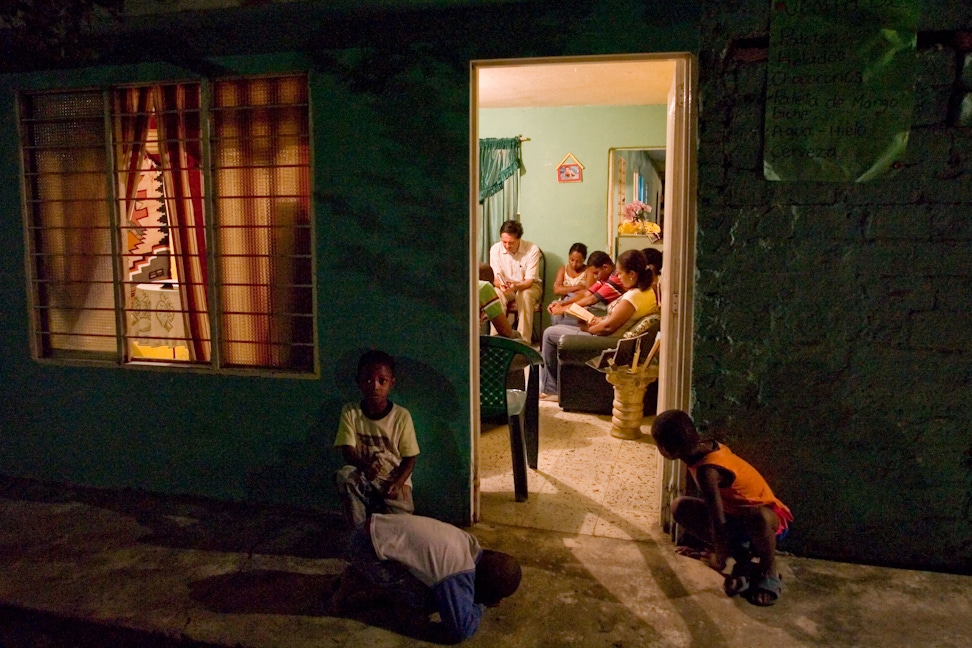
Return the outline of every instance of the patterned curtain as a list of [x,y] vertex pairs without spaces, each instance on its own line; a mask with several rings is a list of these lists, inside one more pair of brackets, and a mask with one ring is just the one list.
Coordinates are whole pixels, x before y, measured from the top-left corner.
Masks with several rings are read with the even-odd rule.
[[122,202],[121,219],[122,224],[130,224],[136,204],[136,192],[141,176],[148,135],[151,109],[149,104],[151,89],[147,87],[121,89],[114,93],[116,167],[118,174],[118,196]]
[[201,170],[200,87],[196,84],[154,86],[152,99],[155,107],[170,237],[184,314],[186,335],[191,361],[210,362],[211,356],[210,325],[208,307],[208,277],[203,198],[203,180]]
[[489,263],[489,247],[500,239],[500,226],[507,220],[515,219],[518,213],[518,197],[521,141],[517,136],[513,138],[480,139],[479,146],[480,170],[480,186],[479,201],[481,205],[481,221],[479,251],[479,261]]

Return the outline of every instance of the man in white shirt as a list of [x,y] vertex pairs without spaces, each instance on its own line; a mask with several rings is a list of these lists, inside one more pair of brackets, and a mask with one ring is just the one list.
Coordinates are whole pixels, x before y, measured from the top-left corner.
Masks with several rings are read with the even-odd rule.
[[536,307],[542,296],[542,277],[538,276],[539,262],[542,252],[537,245],[522,239],[523,227],[518,221],[508,220],[500,227],[500,240],[490,248],[489,263],[494,273],[494,283],[501,298],[505,303],[514,302],[518,316],[517,330],[525,341],[532,342],[533,319]]

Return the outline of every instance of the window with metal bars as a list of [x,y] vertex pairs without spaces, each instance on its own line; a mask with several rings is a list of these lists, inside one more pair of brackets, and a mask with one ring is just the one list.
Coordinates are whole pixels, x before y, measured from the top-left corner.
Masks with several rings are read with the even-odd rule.
[[33,349],[37,358],[154,363],[306,373],[315,372],[315,305],[311,210],[308,87],[306,76],[220,79],[212,82],[167,83],[86,90],[25,93],[19,98]]

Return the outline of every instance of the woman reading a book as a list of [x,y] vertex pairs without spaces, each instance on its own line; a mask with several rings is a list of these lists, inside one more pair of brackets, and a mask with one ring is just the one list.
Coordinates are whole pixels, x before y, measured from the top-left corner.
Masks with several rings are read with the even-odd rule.
[[542,373],[541,400],[556,400],[558,392],[557,378],[558,374],[557,351],[561,338],[567,335],[590,335],[619,337],[642,317],[657,311],[658,305],[652,288],[654,274],[641,250],[628,250],[618,258],[616,273],[626,291],[621,297],[610,304],[607,316],[597,317],[580,309],[575,309],[573,314],[587,320],[580,322],[580,328],[563,324],[551,326],[544,330],[541,347],[544,364]]

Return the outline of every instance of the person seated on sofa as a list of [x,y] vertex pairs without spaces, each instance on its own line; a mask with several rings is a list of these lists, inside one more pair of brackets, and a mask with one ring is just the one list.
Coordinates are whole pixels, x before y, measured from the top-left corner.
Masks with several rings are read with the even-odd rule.
[[579,319],[565,314],[566,309],[570,304],[575,303],[582,307],[591,307],[591,311],[600,309],[605,312],[608,306],[625,292],[623,285],[615,273],[615,265],[607,253],[600,251],[595,251],[588,257],[587,266],[593,270],[595,281],[585,290],[576,292],[563,301],[551,303],[547,310],[551,315],[551,324],[563,324],[579,327]]
[[617,274],[626,292],[610,305],[606,316],[594,318],[586,324],[582,324],[579,328],[562,324],[548,327],[542,337],[541,352],[544,362],[541,381],[541,400],[555,400],[558,393],[558,368],[557,349],[561,338],[567,335],[590,335],[619,337],[640,319],[657,310],[658,306],[652,287],[654,274],[641,250],[629,250],[620,255],[617,266]]
[[570,247],[567,263],[559,268],[553,286],[554,293],[559,299],[552,303],[565,302],[586,289],[594,282],[594,268],[587,265],[587,248],[585,244],[577,242]]
[[489,322],[491,326],[491,333],[503,337],[521,340],[519,333],[513,329],[506,314],[506,309],[493,285],[494,279],[494,274],[491,267],[485,263],[479,263],[479,269],[478,294],[479,302],[480,324]]
[[646,248],[641,250],[645,255],[649,266],[651,266],[655,274],[656,278],[653,287],[659,305],[661,305],[661,276],[663,261],[663,253],[655,248]]

